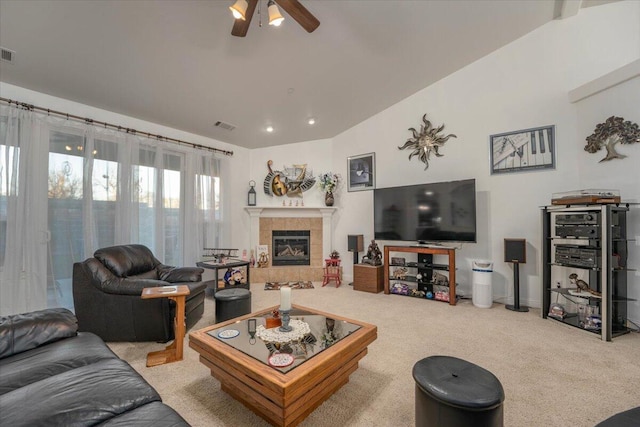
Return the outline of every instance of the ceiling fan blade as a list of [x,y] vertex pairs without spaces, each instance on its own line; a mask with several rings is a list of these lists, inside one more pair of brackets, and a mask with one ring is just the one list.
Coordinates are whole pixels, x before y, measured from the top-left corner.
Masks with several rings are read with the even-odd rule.
[[274,0],[280,6],[309,33],[313,32],[320,24],[320,21],[312,14],[297,0]]
[[235,19],[231,34],[238,37],[245,37],[249,28],[251,20],[258,2],[258,0],[248,0],[248,5],[247,9],[245,13],[245,20],[239,19]]

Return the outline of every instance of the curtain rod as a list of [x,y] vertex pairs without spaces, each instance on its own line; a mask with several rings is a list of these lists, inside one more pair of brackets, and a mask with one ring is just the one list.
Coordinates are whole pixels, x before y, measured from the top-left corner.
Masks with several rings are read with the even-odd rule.
[[135,135],[140,135],[159,140],[188,145],[194,148],[207,150],[220,153],[229,156],[234,155],[233,151],[223,150],[168,137],[163,136],[140,131],[134,129],[95,120],[71,114],[53,110],[1,97],[0,96],[0,101],[9,104],[9,105],[14,104],[20,108],[32,111],[36,110],[45,113],[48,115],[55,115],[69,119],[72,119],[84,122],[87,124],[109,128]]

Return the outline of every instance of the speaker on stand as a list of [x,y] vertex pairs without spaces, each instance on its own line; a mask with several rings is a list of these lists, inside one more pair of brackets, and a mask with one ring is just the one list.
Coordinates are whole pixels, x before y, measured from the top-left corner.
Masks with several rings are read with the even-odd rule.
[[[357,265],[359,262],[359,252],[364,251],[364,240],[363,235],[348,235],[348,251],[353,252],[354,256],[353,265]],[[354,285],[351,282],[350,285]]]
[[520,305],[519,298],[519,263],[526,263],[526,239],[509,239],[505,238],[504,242],[505,262],[513,263],[514,275],[514,305],[506,305],[505,308],[513,311],[522,312],[527,312],[529,311],[528,307]]

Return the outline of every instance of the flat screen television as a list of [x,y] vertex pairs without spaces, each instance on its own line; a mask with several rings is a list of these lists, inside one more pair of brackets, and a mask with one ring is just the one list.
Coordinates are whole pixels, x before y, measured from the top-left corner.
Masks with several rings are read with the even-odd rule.
[[374,189],[374,233],[375,239],[383,240],[416,241],[420,243],[439,242],[476,242],[476,203],[475,178],[457,181],[419,184],[415,185]]

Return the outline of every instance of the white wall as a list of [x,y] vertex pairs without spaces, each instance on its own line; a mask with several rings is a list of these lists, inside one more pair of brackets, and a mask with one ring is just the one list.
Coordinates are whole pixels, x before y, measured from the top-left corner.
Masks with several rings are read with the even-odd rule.
[[[521,267],[521,304],[539,307],[541,303],[541,253],[540,206],[549,204],[553,192],[590,188],[620,189],[624,200],[640,200],[639,173],[640,143],[619,148],[629,158],[598,164],[601,155],[584,152],[585,139],[595,126],[612,114],[640,123],[640,86],[636,79],[575,104],[569,103],[567,94],[571,90],[640,58],[640,2],[628,1],[582,9],[577,16],[548,24],[483,58],[331,139],[250,150],[9,85],[0,83],[2,96],[163,135],[232,150],[236,153],[225,162],[230,171],[231,181],[227,190],[231,196],[229,245],[243,249],[250,245],[249,217],[245,210],[249,180],[255,180],[259,206],[281,205],[283,199],[264,196],[262,185],[267,172],[266,161],[273,160],[275,169],[306,162],[316,175],[329,170],[347,176],[347,156],[376,152],[376,187],[384,187],[470,178],[475,178],[478,192],[478,243],[464,245],[458,253],[458,278],[463,292],[471,289],[470,259],[494,260],[493,291],[497,301],[512,302],[512,266],[503,262],[503,238],[527,238],[527,263]],[[553,170],[490,176],[488,135],[550,124],[556,125],[557,167]],[[373,191],[348,193],[344,185],[337,195],[333,241],[345,264],[345,281],[352,273],[351,258],[346,248],[348,234],[364,234],[366,243],[373,237]],[[432,160],[428,169],[418,160],[407,161],[408,152],[397,150],[410,135],[407,128],[419,126],[424,112],[434,124],[446,124],[445,132],[457,134],[440,150],[444,156]],[[323,197],[315,187],[304,195],[305,206],[322,206]],[[640,308],[636,304],[628,317],[640,322]],[[640,224],[640,214],[635,214],[635,224]]]
[[242,204],[238,202],[236,194],[245,195],[242,199],[246,201],[245,179],[246,167],[249,161],[249,150],[244,148],[164,126],[115,113],[31,90],[0,82],[0,95],[3,97],[49,109],[102,121],[135,129],[139,131],[157,134],[206,146],[233,151],[233,156],[218,155],[222,160],[222,167],[232,171],[241,170],[243,174],[230,173],[230,178],[223,189],[229,196],[229,203],[224,212],[227,217],[225,221],[229,225],[225,230],[224,240],[226,245],[232,245],[236,239],[242,239],[245,233],[241,223],[232,219],[241,217],[244,212]]
[[[551,203],[552,193],[587,188],[620,189],[624,200],[638,200],[640,193],[637,163],[640,159],[640,145],[620,147],[630,158],[605,165],[596,163],[601,157],[583,151],[585,139],[597,124],[615,113],[638,123],[640,92],[637,83],[631,82],[576,105],[568,101],[569,91],[640,58],[640,2],[621,2],[603,6],[582,9],[578,15],[566,20],[552,22],[483,58],[333,138],[329,149],[324,142],[320,150],[303,143],[251,151],[251,174],[259,186],[266,173],[266,160],[273,159],[275,164],[308,163],[317,171],[327,168],[346,177],[348,156],[376,152],[376,188],[471,178],[475,178],[478,192],[478,243],[464,245],[457,255],[458,278],[463,292],[470,296],[471,284],[470,262],[474,259],[488,259],[494,261],[493,292],[497,301],[513,302],[513,272],[511,264],[503,263],[503,238],[525,238],[527,242],[527,263],[520,267],[520,301],[522,305],[541,306],[541,221],[540,206]],[[514,173],[491,176],[489,160],[489,135],[544,125],[556,125],[557,164],[555,170]],[[347,281],[352,273],[351,258],[346,249],[348,234],[364,234],[366,243],[373,238],[373,191],[347,193],[344,187],[336,204],[340,208],[333,237],[334,245],[342,255]],[[446,124],[445,133],[454,133],[458,138],[449,140],[441,151],[444,157],[433,159],[425,172],[422,162],[407,159],[409,152],[397,150],[411,135],[407,128],[419,126],[424,112],[435,125]],[[630,318],[640,321],[640,309],[631,309]],[[600,107],[586,109],[581,105],[589,103]],[[615,102],[622,96],[624,103]]]
[[[599,163],[605,154],[604,149],[594,154],[588,154],[580,156],[579,163],[581,184],[583,188],[619,189],[625,200],[640,203],[640,144],[630,145],[617,144],[616,149],[620,154],[628,155],[627,159],[615,160]],[[595,128],[595,124],[603,122],[606,118],[615,115],[640,124],[640,77],[636,77],[606,91],[596,94],[577,103],[577,127],[580,135],[590,135]],[[628,238],[636,240],[628,244],[628,267],[640,270],[640,205],[630,211],[627,219],[628,223]],[[636,301],[628,302],[629,317],[637,324],[640,318],[640,271],[628,275],[628,297]]]

